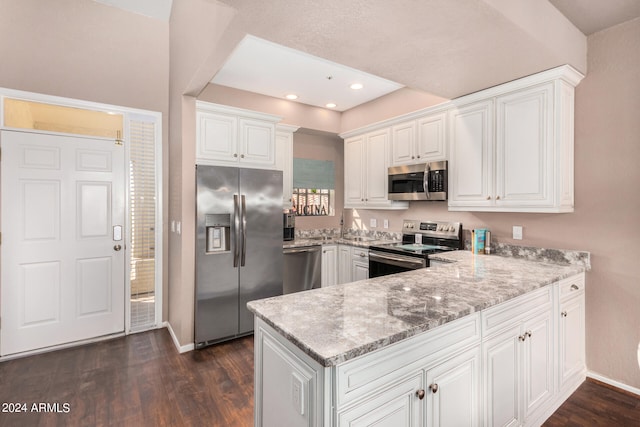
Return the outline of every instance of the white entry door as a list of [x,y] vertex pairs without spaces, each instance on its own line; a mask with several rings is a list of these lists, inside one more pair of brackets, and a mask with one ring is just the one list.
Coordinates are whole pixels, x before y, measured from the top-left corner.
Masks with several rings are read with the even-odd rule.
[[112,141],[87,138],[2,131],[0,135],[1,156],[1,225],[2,239],[0,247],[1,273],[1,304],[0,355],[8,355],[83,340],[124,331],[125,273],[124,227],[125,223],[125,198],[124,147]]

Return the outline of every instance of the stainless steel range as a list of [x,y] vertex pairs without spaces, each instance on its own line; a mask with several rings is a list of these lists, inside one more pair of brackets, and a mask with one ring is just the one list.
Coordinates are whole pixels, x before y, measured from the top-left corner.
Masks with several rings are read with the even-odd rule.
[[458,222],[403,220],[402,242],[369,246],[369,277],[377,277],[422,268],[429,267],[429,255],[447,251],[463,249],[462,230],[462,224]]

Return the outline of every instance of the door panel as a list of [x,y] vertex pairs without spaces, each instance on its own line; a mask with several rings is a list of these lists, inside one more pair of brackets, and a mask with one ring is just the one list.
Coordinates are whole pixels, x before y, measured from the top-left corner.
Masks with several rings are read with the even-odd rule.
[[0,354],[6,355],[68,343],[124,331],[125,275],[125,251],[116,250],[111,227],[125,224],[125,180],[124,147],[108,140],[4,131],[0,135],[2,150],[2,204],[1,208],[2,236],[0,255],[2,260],[1,287],[2,329]]

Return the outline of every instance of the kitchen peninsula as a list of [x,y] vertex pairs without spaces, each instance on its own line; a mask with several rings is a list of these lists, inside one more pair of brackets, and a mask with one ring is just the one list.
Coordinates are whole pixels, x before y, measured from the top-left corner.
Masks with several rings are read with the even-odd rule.
[[584,349],[584,272],[589,268],[588,257],[583,262],[558,264],[497,256],[473,255],[465,250],[438,255],[445,265],[252,302],[247,305],[256,316],[255,339],[255,426],[342,426],[389,425],[399,426],[430,425],[501,425],[513,422],[518,425],[538,425],[560,405],[585,378]]

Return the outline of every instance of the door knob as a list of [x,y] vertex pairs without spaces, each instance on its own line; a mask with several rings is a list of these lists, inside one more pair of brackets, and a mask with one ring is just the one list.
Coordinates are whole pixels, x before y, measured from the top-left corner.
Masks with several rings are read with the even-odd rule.
[[118,244],[114,246],[114,250],[116,251],[120,251],[122,249],[121,245]]

